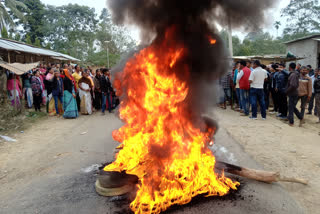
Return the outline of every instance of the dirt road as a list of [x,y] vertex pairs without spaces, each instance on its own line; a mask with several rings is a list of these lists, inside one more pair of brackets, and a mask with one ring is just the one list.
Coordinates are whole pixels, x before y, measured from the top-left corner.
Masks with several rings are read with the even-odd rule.
[[280,171],[283,175],[302,177],[308,179],[310,183],[306,186],[297,184],[287,183],[281,183],[305,208],[308,213],[319,213],[320,205],[320,184],[319,180],[320,170],[320,138],[319,133],[320,129],[320,125],[316,124],[317,118],[312,115],[306,115],[306,124],[301,128],[296,125],[292,128],[286,123],[277,119],[274,115],[268,115],[266,122],[260,119],[256,120],[251,120],[247,117],[240,117],[238,112],[234,111],[230,110],[217,110],[216,115],[219,120],[219,124],[228,131],[229,134],[243,146],[244,150],[267,169],[275,171]]
[[[121,121],[113,114],[105,115],[95,114],[87,117],[82,116],[76,120],[65,120],[61,118],[49,118],[34,125],[23,133],[10,136],[17,139],[17,142],[0,142],[0,212],[5,214],[36,213],[54,214],[61,213],[94,214],[106,214],[123,213],[129,206],[128,201],[117,202],[117,198],[105,198],[97,195],[94,189],[95,174],[100,163],[111,161],[113,157],[113,149],[118,145],[111,139],[111,132],[121,126]],[[220,214],[233,214],[244,213],[249,214],[290,213],[303,214],[303,210],[280,185],[274,184],[272,185],[241,179],[241,189],[229,197],[224,198],[214,197],[207,198],[200,197],[200,201],[194,200],[190,204],[172,209],[167,213],[182,214],[212,213],[218,210]],[[259,169],[260,167],[253,159],[244,152],[237,142],[230,137],[225,130],[221,129],[216,138],[215,153],[219,160],[224,160]]]

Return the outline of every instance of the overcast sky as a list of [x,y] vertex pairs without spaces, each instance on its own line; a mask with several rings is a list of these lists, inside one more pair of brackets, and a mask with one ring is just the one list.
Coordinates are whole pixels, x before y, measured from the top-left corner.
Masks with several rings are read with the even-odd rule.
[[[59,6],[70,3],[74,4],[76,3],[80,5],[85,5],[91,7],[95,7],[97,13],[100,13],[103,8],[104,8],[106,4],[106,0],[53,0],[55,1],[49,0],[41,0],[43,3],[48,4]],[[277,0],[279,1],[275,4],[275,8],[271,8],[272,14],[268,15],[266,25],[264,29],[269,32],[275,36],[276,36],[276,31],[273,26],[273,23],[278,20],[281,20],[280,15],[280,10],[289,4],[290,0]],[[132,35],[137,41],[138,39],[138,34],[137,30],[132,30]],[[248,32],[239,33],[241,32],[235,32],[242,40],[243,36]],[[284,25],[284,21],[282,24]]]

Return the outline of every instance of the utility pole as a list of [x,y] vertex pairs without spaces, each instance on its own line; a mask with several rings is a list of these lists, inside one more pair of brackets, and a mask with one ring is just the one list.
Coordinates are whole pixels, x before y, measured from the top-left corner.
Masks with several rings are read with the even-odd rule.
[[110,65],[109,56],[109,44],[111,41],[112,40],[108,41],[105,41],[105,42],[107,45],[107,57],[108,69],[110,69]]

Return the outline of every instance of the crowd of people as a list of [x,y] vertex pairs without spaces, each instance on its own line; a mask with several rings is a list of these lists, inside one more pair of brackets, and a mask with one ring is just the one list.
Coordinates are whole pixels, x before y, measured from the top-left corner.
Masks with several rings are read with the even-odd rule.
[[42,64],[21,76],[21,82],[19,76],[7,71],[8,80],[7,81],[8,96],[13,106],[18,106],[22,105],[20,101],[21,99],[25,99],[26,106],[25,107],[30,109],[34,107],[35,111],[41,111],[41,107],[45,107],[48,114],[52,116],[62,116],[65,118],[77,118],[79,114],[90,115],[95,111],[101,111],[104,116],[106,109],[110,113],[119,104],[119,100],[116,96],[111,83],[111,75],[109,69],[103,68],[94,70],[89,67],[85,68],[75,65],[66,64],[62,65],[58,64],[51,64],[47,66]]
[[[259,104],[262,119],[266,121],[267,111],[272,106],[273,108],[269,110],[269,114],[277,114],[276,116],[282,120],[288,121],[290,126],[294,126],[294,114],[299,120],[299,127],[305,123],[304,117],[307,108],[307,114],[315,114],[319,119],[318,123],[320,123],[320,78],[319,69],[313,70],[311,66],[301,66],[301,64],[290,63],[287,71],[286,65],[282,63],[273,63],[269,65],[262,65],[258,59],[254,61],[240,61],[235,63],[232,72],[229,72],[219,80],[220,89],[223,92],[219,104],[221,108],[226,109],[228,102],[233,109],[240,112],[242,116],[248,116],[250,119],[257,120],[258,104]],[[297,107],[300,100],[300,108]],[[232,107],[236,104],[236,108]],[[250,114],[250,109],[252,113]]]

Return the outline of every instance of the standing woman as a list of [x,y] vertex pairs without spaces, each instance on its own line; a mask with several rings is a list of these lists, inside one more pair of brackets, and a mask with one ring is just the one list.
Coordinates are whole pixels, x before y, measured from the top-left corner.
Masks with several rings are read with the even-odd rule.
[[71,119],[79,117],[78,116],[78,111],[76,99],[75,85],[75,81],[72,76],[72,71],[70,70],[65,70],[65,77],[63,81],[64,90],[63,103],[64,113],[63,117],[67,119]]
[[27,72],[23,78],[23,95],[25,96],[27,103],[27,105],[29,109],[32,108],[33,104],[33,94],[31,86],[31,71],[30,71],[28,72]]
[[43,89],[40,77],[40,72],[35,70],[34,75],[31,79],[31,84],[33,95],[33,99],[35,110],[41,112],[42,94]]
[[[9,95],[9,100],[11,101],[11,105],[14,106],[16,102],[16,106],[20,107],[20,98],[22,94],[21,91],[21,87],[20,83],[16,78],[16,81],[14,81],[15,78],[13,73],[10,73],[7,82],[7,88]],[[13,98],[16,97],[16,100]]]
[[91,94],[90,92],[93,87],[91,79],[89,77],[89,73],[87,69],[86,70],[82,72],[82,77],[79,81],[78,83],[79,87],[79,94],[81,101],[80,106],[80,110],[81,114],[87,115],[91,115],[92,113],[92,99]]
[[53,86],[52,95],[54,99],[56,114],[58,116],[61,114],[63,114],[62,103],[63,105],[63,81],[58,70],[55,70],[54,73]]

